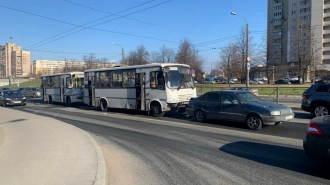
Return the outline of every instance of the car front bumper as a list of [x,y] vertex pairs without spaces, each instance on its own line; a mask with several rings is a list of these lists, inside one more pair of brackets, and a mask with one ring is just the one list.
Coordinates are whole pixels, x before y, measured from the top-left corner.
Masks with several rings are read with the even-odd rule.
[[27,99],[22,99],[24,100],[6,100],[4,101],[7,106],[14,105],[25,105],[27,103],[26,100]]
[[290,113],[292,114],[281,115],[275,116],[262,116],[261,114],[261,118],[262,120],[264,125],[275,125],[276,122],[280,122],[287,121],[294,118],[294,113]]

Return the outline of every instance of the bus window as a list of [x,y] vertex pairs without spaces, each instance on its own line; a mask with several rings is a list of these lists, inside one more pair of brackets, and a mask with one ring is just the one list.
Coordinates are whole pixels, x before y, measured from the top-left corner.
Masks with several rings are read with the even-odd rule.
[[71,77],[67,77],[66,80],[66,88],[72,88],[72,82]]
[[111,79],[111,83],[113,88],[121,88],[122,86],[122,71],[112,71],[111,74],[112,78]]
[[163,73],[160,71],[152,71],[154,72],[150,72],[150,88],[157,89],[164,89],[165,86]]
[[123,71],[123,87],[135,87],[135,70],[125,70],[127,71]]

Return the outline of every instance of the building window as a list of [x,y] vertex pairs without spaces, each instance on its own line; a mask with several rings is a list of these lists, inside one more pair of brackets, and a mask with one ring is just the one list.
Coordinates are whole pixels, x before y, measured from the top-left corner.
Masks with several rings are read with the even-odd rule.
[[292,22],[295,22],[297,20],[294,18],[292,18]]
[[296,11],[292,11],[292,15],[296,14]]
[[304,8],[300,9],[300,13],[309,12],[310,12],[310,7],[306,8]]
[[296,7],[296,3],[292,3],[292,7]]
[[303,0],[305,1],[300,1],[300,5],[302,6],[305,5],[310,4],[310,0]]

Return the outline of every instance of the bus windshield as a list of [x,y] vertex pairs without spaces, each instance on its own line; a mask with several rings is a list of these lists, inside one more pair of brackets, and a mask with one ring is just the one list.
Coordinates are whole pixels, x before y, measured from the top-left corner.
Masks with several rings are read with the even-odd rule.
[[184,88],[195,88],[195,86],[192,78],[190,74],[190,71],[188,67],[178,66],[173,66],[171,67],[165,67],[164,70],[166,82],[167,87],[170,88],[175,88],[179,90],[179,89]]

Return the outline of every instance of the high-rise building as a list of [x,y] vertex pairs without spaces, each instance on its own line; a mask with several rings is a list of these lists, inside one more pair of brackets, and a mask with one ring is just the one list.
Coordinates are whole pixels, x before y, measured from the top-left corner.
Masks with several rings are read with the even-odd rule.
[[14,78],[19,77],[28,77],[30,72],[30,52],[26,51],[22,51],[20,46],[15,45],[17,44],[11,43],[7,43],[4,45],[0,45],[0,77],[8,77],[10,76]]
[[24,76],[31,77],[31,58],[30,51],[22,51],[22,75]]
[[272,54],[271,56],[273,61],[291,66],[297,65],[297,61],[304,58],[307,53],[313,53],[313,65],[309,66],[309,71],[313,71],[313,66],[315,64],[323,69],[328,69],[330,72],[330,0],[268,0],[268,16],[267,20],[268,46],[269,50]]

